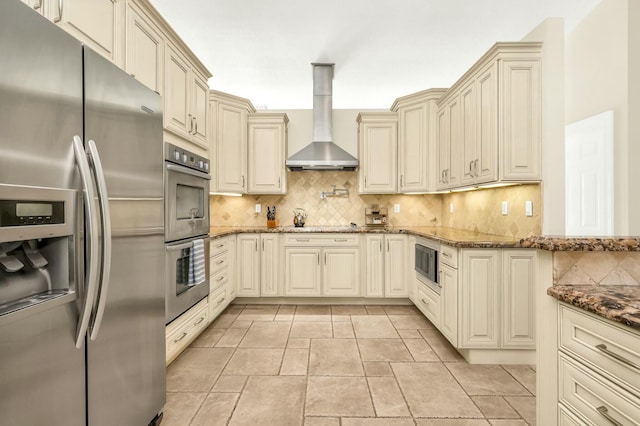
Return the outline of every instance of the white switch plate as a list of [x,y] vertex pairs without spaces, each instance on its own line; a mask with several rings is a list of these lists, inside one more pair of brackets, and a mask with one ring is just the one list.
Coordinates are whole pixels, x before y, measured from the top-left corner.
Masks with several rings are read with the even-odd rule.
[[450,203],[449,209],[450,213],[453,213],[454,211],[454,204],[452,203]]
[[399,213],[400,211],[400,206],[399,204],[395,204],[393,205],[394,213]]
[[261,204],[255,204],[255,211],[256,213],[260,213],[261,211]]
[[532,201],[528,200],[526,201],[525,202],[525,215],[531,217],[529,216],[533,216],[532,205]]
[[507,215],[508,213],[508,202],[506,201],[502,201],[501,207],[501,211],[502,215]]

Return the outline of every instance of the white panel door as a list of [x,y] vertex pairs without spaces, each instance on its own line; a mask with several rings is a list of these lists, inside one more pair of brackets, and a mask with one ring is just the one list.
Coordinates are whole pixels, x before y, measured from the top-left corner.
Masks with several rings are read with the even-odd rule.
[[278,271],[279,259],[278,252],[279,254],[278,235],[276,234],[261,234],[261,296],[278,296],[278,286],[279,278]]
[[360,290],[360,273],[359,248],[326,248],[323,250],[324,264],[322,276],[323,288],[323,296],[330,296],[357,297],[361,295]]
[[260,263],[259,242],[260,234],[240,234],[237,238],[237,274],[236,278],[237,286],[237,296],[252,297],[256,297],[260,296]]
[[365,269],[365,297],[384,297],[384,269],[383,240],[383,235],[365,235],[365,250],[366,256]]
[[565,150],[566,210],[566,234],[576,236],[610,236],[614,234],[613,218],[614,214],[613,161],[613,110],[603,113],[566,126]]
[[321,249],[317,248],[285,248],[285,283],[284,296],[321,296],[321,268],[320,263]]

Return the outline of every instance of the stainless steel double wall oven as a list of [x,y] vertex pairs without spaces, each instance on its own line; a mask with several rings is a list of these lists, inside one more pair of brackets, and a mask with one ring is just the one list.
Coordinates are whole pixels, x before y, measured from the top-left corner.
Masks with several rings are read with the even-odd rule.
[[[209,163],[208,159],[171,144],[165,142],[165,240],[166,262],[166,323],[170,322],[208,295],[209,289],[208,239],[209,225],[209,205],[208,201],[210,184]],[[204,274],[192,274],[198,267],[197,263],[202,261],[204,256]]]

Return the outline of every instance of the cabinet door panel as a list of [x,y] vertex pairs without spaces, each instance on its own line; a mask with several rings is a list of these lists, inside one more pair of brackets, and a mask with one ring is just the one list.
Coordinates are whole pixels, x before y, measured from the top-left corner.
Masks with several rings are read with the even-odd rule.
[[261,296],[278,296],[278,287],[279,277],[278,273],[279,257],[278,235],[263,234],[261,237],[262,252],[261,253]]
[[399,156],[399,167],[400,181],[399,192],[420,191],[427,191],[428,140],[427,135],[428,128],[427,103],[421,103],[420,104],[400,110],[398,150]]
[[317,248],[285,248],[285,296],[321,296],[320,275],[320,260],[321,250]]
[[461,272],[462,276],[461,295],[462,300],[460,316],[461,320],[461,338],[460,347],[467,348],[498,348],[500,343],[499,339],[500,321],[500,301],[499,297],[500,261],[497,250],[482,249],[484,250],[463,250]]
[[236,270],[237,296],[256,297],[260,296],[260,256],[258,250],[259,234],[253,235],[239,235],[237,239],[237,266]]
[[192,97],[191,106],[191,112],[193,116],[192,141],[203,148],[208,150],[208,121],[207,117],[208,107],[208,96],[209,90],[207,82],[196,74],[193,73]]
[[477,98],[477,111],[476,122],[478,130],[478,135],[476,159],[478,163],[476,167],[477,182],[480,183],[488,182],[497,180],[498,176],[497,164],[498,150],[498,96],[497,83],[498,79],[497,64],[496,62],[483,72],[479,76],[476,80]]
[[282,120],[278,123],[271,124],[267,123],[252,123],[250,117],[248,140],[248,192],[262,194],[279,194],[284,193],[284,183],[283,178],[284,172],[283,167],[284,163],[285,125]]
[[324,249],[324,265],[322,278],[323,284],[323,296],[360,296],[360,277],[359,273],[360,267],[358,248],[346,248],[342,249],[334,248],[329,249]]
[[365,269],[365,297],[384,297],[384,267],[383,244],[383,235],[367,235],[365,238],[366,262]]
[[164,120],[165,128],[186,139],[190,139],[191,123],[189,100],[191,83],[190,74],[190,69],[186,61],[171,44],[167,43],[166,48],[166,56],[165,77],[166,81]]
[[164,91],[163,83],[164,55],[164,40],[160,34],[160,31],[151,23],[147,19],[137,8],[133,3],[128,3],[127,9],[126,52],[126,57],[125,70],[148,87],[162,95]]
[[397,126],[395,122],[393,123],[363,123],[361,137],[364,138],[364,144],[362,165],[364,174],[364,187],[362,192],[367,193],[395,193],[397,188],[396,184],[397,180]]
[[440,330],[445,337],[450,341],[452,345],[457,346],[458,324],[458,271],[446,265],[441,265],[440,281],[441,289],[441,301]]
[[247,132],[246,125],[247,121],[246,117],[247,113],[244,109],[230,105],[218,103],[217,120],[218,125],[217,132],[217,151],[218,191],[245,192],[246,160],[246,137]]
[[461,160],[462,138],[462,134],[460,126],[461,120],[461,107],[460,100],[457,98],[448,104],[449,114],[449,157],[448,155],[449,162],[446,176],[448,187],[454,187],[460,185],[461,179]]
[[474,81],[461,90],[460,97],[461,108],[460,113],[460,135],[462,164],[461,181],[463,185],[474,183],[476,181],[475,174],[475,167],[477,158],[477,152],[476,147],[477,141],[476,118],[476,94]]
[[438,171],[436,188],[439,190],[448,188],[445,176],[450,162],[450,138],[449,115],[449,111],[446,105],[438,110],[437,117],[437,142],[436,146],[437,150],[437,171]]
[[407,241],[406,236],[393,236],[387,235],[385,238],[385,297],[408,297],[407,268],[407,261],[408,257],[407,248]]
[[541,107],[540,66],[539,61],[517,61],[505,60],[502,64],[502,101],[501,112],[502,124],[500,130],[501,134],[502,162],[501,172],[503,179],[516,180],[540,180],[540,161]]
[[503,278],[502,299],[503,313],[502,336],[502,347],[535,348],[535,293],[537,262],[537,256],[534,250],[503,250]]
[[116,0],[94,0],[90,1],[74,0],[64,0],[48,3],[54,7],[51,14],[53,20],[66,31],[112,62],[119,65],[116,54],[118,35],[116,31],[116,23],[119,5]]

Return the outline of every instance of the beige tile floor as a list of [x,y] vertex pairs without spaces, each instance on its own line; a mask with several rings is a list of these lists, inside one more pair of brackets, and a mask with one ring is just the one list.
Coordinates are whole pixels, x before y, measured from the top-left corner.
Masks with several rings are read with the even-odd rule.
[[278,305],[231,305],[167,369],[167,401],[164,412],[163,426],[209,425],[346,426],[533,426],[535,422],[535,371],[531,366],[469,365],[414,306]]

